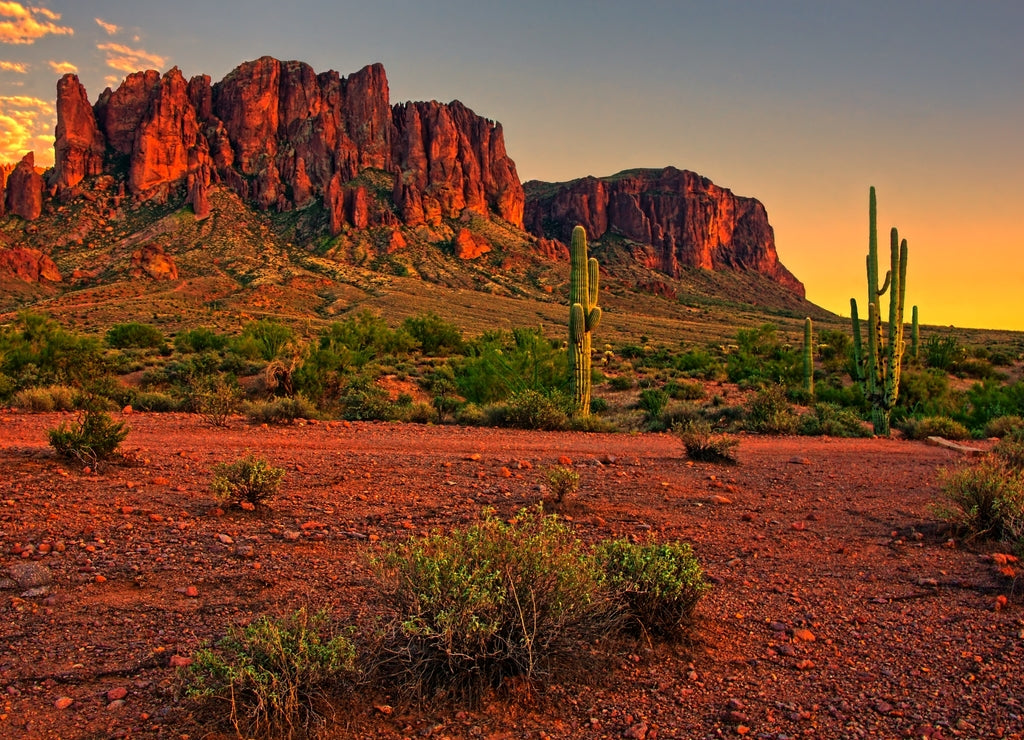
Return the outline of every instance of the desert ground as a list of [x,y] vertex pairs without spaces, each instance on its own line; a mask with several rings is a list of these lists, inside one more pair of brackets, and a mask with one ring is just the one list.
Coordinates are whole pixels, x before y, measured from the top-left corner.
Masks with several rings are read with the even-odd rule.
[[[377,608],[366,558],[379,543],[473,522],[487,506],[505,516],[550,496],[541,486],[543,468],[571,463],[583,478],[579,493],[556,509],[586,542],[622,536],[690,541],[713,586],[701,602],[694,645],[625,642],[606,664],[529,693],[510,688],[469,707],[453,703],[410,704],[395,696],[360,694],[340,703],[321,737],[444,738],[797,738],[1024,738],[1024,614],[1021,583],[991,543],[962,541],[937,516],[940,470],[966,461],[959,452],[904,440],[741,436],[736,467],[689,462],[672,435],[553,433],[382,423],[311,422],[278,427],[252,426],[239,417],[223,430],[186,414],[129,414],[126,461],[91,470],[56,458],[44,433],[69,415],[0,412],[0,738],[221,738],[178,692],[178,669],[199,647],[260,614],[284,615],[305,604],[329,608],[351,624],[363,624]],[[222,510],[209,487],[212,467],[255,452],[288,471],[268,511]]]

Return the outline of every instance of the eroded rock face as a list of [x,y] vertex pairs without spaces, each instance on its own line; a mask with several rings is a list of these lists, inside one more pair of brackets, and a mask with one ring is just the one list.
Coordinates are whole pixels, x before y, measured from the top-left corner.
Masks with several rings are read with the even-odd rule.
[[402,223],[409,225],[438,224],[442,218],[457,218],[465,208],[521,226],[524,195],[512,161],[506,154],[500,125],[480,117],[457,101],[447,105],[434,102],[391,106],[386,72],[380,64],[372,64],[344,79],[333,71],[318,74],[306,63],[264,57],[241,65],[213,86],[206,75],[185,81],[177,67],[162,76],[152,70],[129,75],[116,90],[106,89],[92,108],[76,76],[67,74],[58,85],[59,122],[54,184],[59,197],[75,197],[74,186],[84,177],[102,173],[105,158],[112,168],[127,158],[129,192],[142,200],[164,200],[172,189],[183,187],[199,219],[209,215],[209,188],[222,183],[262,209],[291,210],[321,199],[330,214],[330,231],[336,235],[346,222],[357,228],[394,222],[385,214],[373,214],[366,192],[345,185],[369,168],[390,174]]
[[106,142],[99,128],[85,89],[75,74],[66,74],[57,82],[57,121],[55,135],[55,163],[53,184],[61,191],[69,191],[85,177],[102,174]]
[[528,182],[527,191],[536,194],[528,199],[525,218],[526,228],[539,237],[568,241],[575,224],[584,225],[591,240],[599,240],[608,232],[650,247],[641,259],[649,267],[676,277],[683,265],[715,270],[756,271],[777,282],[799,296],[804,297],[804,287],[779,261],[774,242],[774,234],[763,205],[755,199],[737,196],[696,173],[669,167],[661,170],[632,170],[607,178],[590,177],[556,185]]
[[468,229],[462,228],[458,233],[454,241],[455,253],[458,258],[465,260],[470,260],[475,259],[491,251],[492,248],[489,242],[484,238],[475,234]]
[[37,172],[34,163],[34,153],[29,152],[23,158],[11,171],[7,178],[5,200],[7,212],[31,221],[41,216],[44,187],[44,181],[42,175]]
[[62,278],[54,262],[45,254],[38,249],[26,248],[13,248],[9,249],[0,249],[0,273],[6,274],[31,283],[44,282],[61,282]]

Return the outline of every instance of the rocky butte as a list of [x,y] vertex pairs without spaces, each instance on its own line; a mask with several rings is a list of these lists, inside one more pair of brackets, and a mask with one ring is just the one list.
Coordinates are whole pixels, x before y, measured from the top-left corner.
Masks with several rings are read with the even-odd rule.
[[[389,250],[401,250],[406,242],[401,230],[450,223],[458,233],[452,242],[457,258],[473,260],[491,251],[491,243],[456,223],[473,214],[531,232],[527,239],[543,259],[562,259],[568,254],[564,244],[574,224],[583,223],[594,242],[611,233],[641,245],[641,262],[674,277],[682,266],[758,272],[803,297],[803,286],[779,263],[764,207],[755,199],[738,197],[694,173],[674,169],[630,171],[610,178],[589,178],[561,184],[529,183],[526,191],[506,150],[501,125],[477,115],[459,101],[390,103],[387,77],[381,64],[372,64],[344,78],[334,71],[316,73],[308,64],[265,57],[240,65],[217,84],[204,74],[186,80],[177,67],[162,74],[152,70],[130,74],[116,90],[105,89],[93,104],[76,75],[65,75],[57,83],[55,165],[43,175],[36,171],[32,153],[0,175],[0,211],[31,222],[45,213],[51,200],[58,206],[80,197],[96,197],[84,187],[105,178],[112,202],[168,202],[182,198],[200,220],[211,216],[211,190],[227,187],[255,208],[284,212],[320,203],[328,215],[324,226],[333,238],[346,229],[386,228],[392,231]],[[390,180],[390,200],[384,207],[358,178],[369,169]]]

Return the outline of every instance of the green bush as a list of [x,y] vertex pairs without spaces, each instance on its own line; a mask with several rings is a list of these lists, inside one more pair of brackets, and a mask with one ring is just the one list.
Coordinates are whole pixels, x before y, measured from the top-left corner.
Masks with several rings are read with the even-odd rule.
[[638,397],[637,407],[643,411],[649,421],[658,418],[663,412],[669,401],[669,396],[665,391],[654,388],[641,390]]
[[105,341],[108,346],[119,349],[134,348],[146,349],[159,347],[164,344],[165,338],[162,332],[154,326],[137,322],[128,322],[130,323],[115,324],[106,332]]
[[396,418],[397,412],[386,390],[376,384],[368,374],[360,374],[349,378],[340,391],[337,401],[339,412],[342,417],[349,420],[380,420],[384,421]]
[[798,425],[798,418],[786,397],[784,389],[777,384],[759,389],[747,406],[745,426],[750,431],[769,434],[790,434],[796,432]]
[[695,461],[736,464],[735,449],[739,443],[737,439],[726,435],[714,434],[709,423],[702,420],[696,420],[673,427],[673,433],[679,438],[683,445],[688,458]]
[[550,677],[556,669],[590,654],[582,647],[616,631],[620,621],[616,610],[601,588],[601,576],[590,556],[565,525],[539,508],[522,510],[509,523],[490,515],[473,526],[388,545],[376,563],[386,587],[385,598],[395,614],[385,643],[390,657],[389,672],[404,688],[423,697],[441,691],[472,697],[512,676],[532,682]]
[[591,412],[596,414],[604,412],[609,409],[609,404],[605,399],[598,397],[591,397]]
[[154,391],[135,391],[130,398],[130,404],[135,410],[151,412],[171,412],[180,410],[182,407],[182,402],[170,394]]
[[215,711],[224,724],[233,727],[240,737],[305,738],[318,721],[318,710],[330,692],[335,692],[344,678],[354,676],[356,649],[348,633],[335,629],[325,611],[312,614],[303,608],[282,619],[273,619],[264,615],[244,627],[232,626],[215,647],[197,650],[191,665],[181,672],[185,696]]
[[671,381],[666,384],[664,389],[672,399],[679,400],[698,400],[702,399],[707,395],[703,384],[698,381]]
[[957,339],[952,336],[931,336],[924,342],[923,351],[926,363],[929,367],[948,372],[954,364],[966,356],[966,352],[959,344]]
[[990,458],[978,463],[943,471],[941,478],[943,492],[951,508],[943,507],[941,511],[947,519],[962,527],[973,536],[998,540],[1007,539],[1020,545],[1024,536],[1024,472],[1009,468],[997,458]]
[[176,335],[174,341],[174,346],[177,351],[183,353],[189,352],[198,353],[223,350],[228,345],[228,337],[218,334],[206,327],[199,327],[183,331]]
[[[247,346],[249,342],[254,343],[258,355],[265,361],[269,362],[281,355],[287,345],[293,341],[294,333],[291,328],[272,320],[262,319],[246,325],[242,330],[239,347]],[[251,358],[251,351],[243,350],[238,353]]]
[[997,437],[1002,438],[1020,432],[1024,432],[1024,418],[1017,415],[1005,415],[991,419],[985,426],[984,431],[985,437]]
[[1024,429],[1019,429],[1014,432],[1003,437],[993,448],[993,452],[996,456],[1006,467],[1019,473],[1024,472]]
[[211,486],[220,499],[227,504],[250,509],[263,504],[275,494],[285,473],[283,469],[274,467],[267,461],[250,454],[244,458],[231,463],[222,463],[215,466]]
[[832,404],[820,403],[815,405],[813,414],[802,415],[799,419],[799,433],[805,435],[839,437],[847,438],[856,437],[869,437],[873,435],[873,431],[855,411]]
[[438,356],[442,354],[453,354],[462,352],[464,347],[463,337],[458,327],[444,320],[435,314],[431,312],[405,319],[401,328],[414,340],[423,354],[429,356]]
[[245,414],[250,422],[260,424],[277,424],[290,422],[299,419],[315,419],[318,413],[314,405],[302,396],[298,395],[293,397],[282,397],[264,401],[251,402],[245,405]]
[[16,393],[13,399],[13,405],[23,410],[36,412],[69,411],[76,408],[75,399],[75,390],[67,386],[55,385],[53,386],[26,388]]
[[95,464],[113,457],[129,432],[124,423],[115,421],[105,412],[97,409],[94,405],[89,405],[83,412],[78,421],[69,424],[62,422],[59,428],[48,430],[49,443],[59,455],[88,464]]
[[194,375],[189,378],[189,398],[192,410],[201,415],[206,422],[214,426],[221,427],[227,426],[231,415],[239,410],[242,396],[242,392],[235,378],[218,373],[214,375]]
[[910,439],[921,440],[934,436],[952,440],[965,440],[971,437],[970,431],[962,424],[948,417],[938,416],[939,417],[909,418],[903,421],[898,428]]
[[701,597],[709,588],[700,565],[688,544],[679,541],[660,544],[652,542],[638,544],[623,539],[599,543],[595,553],[606,583],[621,601],[624,612],[640,634],[675,639],[685,636],[692,627],[695,609]]
[[544,477],[557,502],[561,503],[569,496],[578,492],[580,485],[580,477],[579,473],[572,469],[564,466],[555,466],[545,471]]
[[568,415],[566,411],[566,404],[563,399],[546,395],[536,390],[529,389],[513,394],[505,408],[504,425],[523,429],[542,430],[564,430],[568,423]]
[[623,375],[610,376],[607,381],[612,390],[619,391],[624,391],[632,389],[635,385],[635,378],[629,374],[621,374]]

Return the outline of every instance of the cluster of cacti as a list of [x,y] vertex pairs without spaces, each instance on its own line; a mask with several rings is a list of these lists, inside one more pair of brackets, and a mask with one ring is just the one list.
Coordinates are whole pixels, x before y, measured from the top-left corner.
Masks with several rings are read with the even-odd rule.
[[804,389],[809,395],[813,397],[814,391],[814,386],[813,345],[812,340],[813,328],[812,319],[808,316],[805,320],[804,331],[803,354],[803,383]]
[[579,416],[588,416],[590,411],[592,330],[599,324],[602,313],[598,305],[599,267],[596,258],[588,258],[586,232],[582,226],[576,226],[572,232],[571,245],[569,340],[568,345],[571,395],[575,414]]
[[[891,229],[890,266],[883,283],[879,286],[876,202],[875,189],[871,186],[869,200],[869,252],[867,257],[868,311],[866,335],[867,349],[865,354],[862,340],[856,300],[851,297],[851,312],[854,348],[854,362],[865,396],[871,407],[871,418],[875,433],[879,435],[888,435],[890,430],[890,414],[898,398],[902,357],[904,350],[904,307],[907,260],[907,243],[905,239],[900,242],[896,227]],[[888,289],[890,295],[888,317],[884,334],[881,316],[881,298]]]

